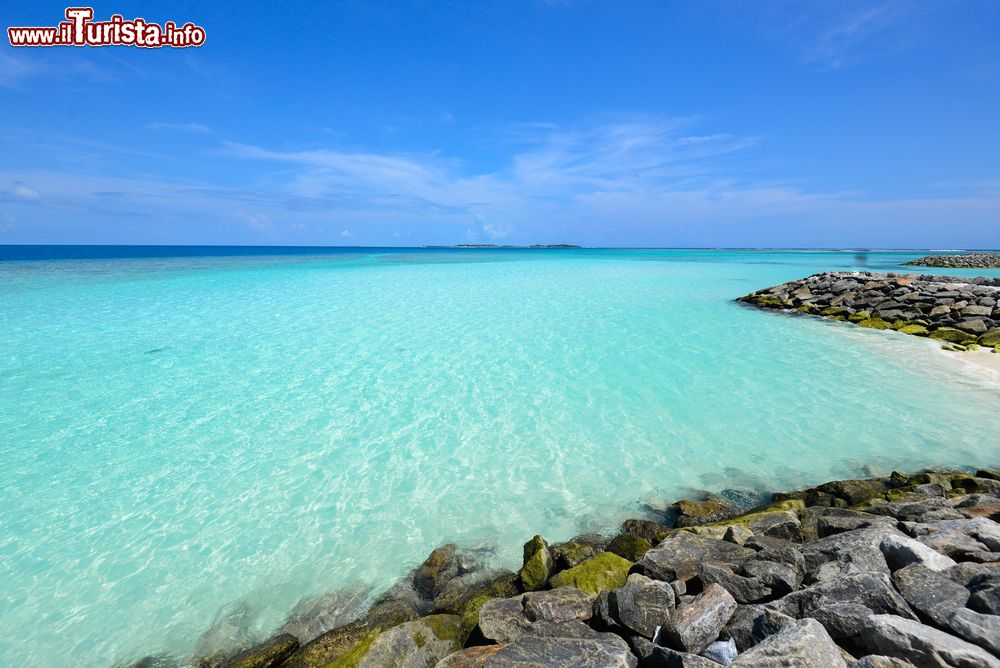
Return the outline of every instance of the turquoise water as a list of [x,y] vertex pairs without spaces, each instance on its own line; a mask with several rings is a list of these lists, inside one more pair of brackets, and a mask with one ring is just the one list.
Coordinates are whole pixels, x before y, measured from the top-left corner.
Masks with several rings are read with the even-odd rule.
[[920,253],[685,251],[401,251],[385,249],[275,255],[32,260],[0,262],[0,582],[0,666],[103,665],[162,651],[185,657],[216,618],[239,606],[249,633],[264,637],[300,599],[359,582],[383,589],[446,540],[491,550],[491,563],[516,567],[521,543],[537,531],[556,541],[589,529],[608,529],[643,506],[699,489],[779,489],[877,470],[944,464],[1000,464],[1000,393],[994,377],[976,373],[926,340],[741,307],[730,300],[752,290],[828,269],[894,270]]

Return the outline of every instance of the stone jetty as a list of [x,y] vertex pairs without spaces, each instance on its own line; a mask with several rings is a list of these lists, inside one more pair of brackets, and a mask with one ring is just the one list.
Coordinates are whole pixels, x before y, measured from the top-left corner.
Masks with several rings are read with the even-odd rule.
[[964,350],[981,346],[1000,347],[1000,279],[925,275],[884,274],[868,272],[826,272],[754,292],[736,300],[750,305],[850,322],[862,327],[884,330],[894,330],[906,334],[928,337],[943,342],[952,350]]
[[[660,667],[705,668],[731,667],[870,668],[957,667],[1000,668],[1000,471],[969,469],[830,482],[816,487],[772,495],[769,504],[748,511],[727,498],[713,496],[679,501],[655,516],[626,520],[615,535],[586,534],[556,545],[537,535],[524,544],[523,565],[517,573],[478,570],[453,544],[438,548],[416,569],[366,610],[315,637],[299,638],[286,631],[241,652],[194,659],[199,668],[427,667],[451,668],[536,666],[610,668]],[[134,665],[159,666],[156,658]]]
[[966,268],[1000,268],[1000,253],[965,253],[953,255],[931,255],[903,263],[907,265],[937,267]]

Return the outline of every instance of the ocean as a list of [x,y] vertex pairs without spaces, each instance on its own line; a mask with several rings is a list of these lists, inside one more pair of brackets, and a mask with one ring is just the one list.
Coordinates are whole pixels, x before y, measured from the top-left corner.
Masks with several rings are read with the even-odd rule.
[[[931,340],[747,308],[732,301],[750,291],[825,270],[914,271],[901,265],[920,251],[528,250],[354,248],[0,247],[0,420],[0,666],[107,666],[155,653],[189,657],[205,630],[222,620],[245,638],[266,638],[300,600],[358,584],[382,591],[445,541],[475,549],[491,566],[518,568],[521,544],[537,532],[555,542],[589,530],[612,531],[622,519],[701,490],[761,493],[842,478],[932,465],[1000,465],[1000,391],[995,378],[965,366]],[[930,270],[925,273],[1000,276],[1000,270]]]

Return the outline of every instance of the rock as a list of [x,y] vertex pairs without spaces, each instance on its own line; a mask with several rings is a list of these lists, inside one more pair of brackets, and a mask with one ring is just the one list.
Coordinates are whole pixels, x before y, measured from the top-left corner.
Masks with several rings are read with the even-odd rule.
[[447,656],[436,664],[435,668],[484,668],[488,659],[505,647],[505,645],[487,645],[483,646],[476,646],[465,649]]
[[629,533],[641,537],[645,539],[655,546],[668,535],[671,533],[671,529],[661,524],[647,520],[639,519],[630,519],[623,522],[621,529],[621,533]]
[[448,544],[435,549],[417,569],[413,579],[414,588],[426,598],[432,599],[440,593],[448,582],[458,575],[459,564],[455,545]]
[[366,667],[391,666],[402,668],[422,668],[428,665],[432,666],[447,656],[462,649],[461,634],[461,618],[455,615],[432,615],[391,628],[378,635],[367,648],[359,650],[355,655],[358,668]]
[[774,609],[793,617],[804,617],[814,610],[827,605],[839,603],[852,603],[864,606],[876,613],[889,613],[916,620],[916,616],[902,597],[896,592],[887,576],[874,573],[862,573],[854,575],[846,575],[832,580],[822,581],[802,590],[789,594],[779,600],[766,604]]
[[978,339],[978,344],[985,346],[1000,346],[1000,328],[993,328],[981,335]]
[[557,570],[563,570],[574,567],[586,559],[604,550],[607,544],[607,539],[598,534],[584,534],[568,541],[551,547],[550,552],[554,560]]
[[523,551],[523,565],[519,572],[523,588],[527,591],[533,591],[541,589],[545,586],[552,574],[554,563],[546,541],[540,535],[536,535],[525,544]]
[[971,590],[974,582],[981,583],[993,578],[1000,580],[1000,563],[967,563],[960,563],[942,573],[955,582]]
[[657,627],[665,624],[675,607],[675,598],[673,588],[667,583],[649,578],[637,573],[630,574],[625,585],[609,594],[608,605],[610,616],[622,625],[644,637],[652,638]]
[[723,540],[737,544],[742,545],[750,538],[754,535],[752,530],[747,527],[739,525],[733,525],[728,527],[724,535]]
[[734,573],[732,569],[724,564],[707,562],[698,565],[699,578],[704,585],[716,584],[722,587],[731,594],[738,603],[752,603],[768,597],[772,594],[772,590],[756,578],[742,576]]
[[583,639],[573,638],[551,638],[526,636],[517,642],[504,647],[488,659],[489,668],[512,668],[560,666],[571,666],[583,668],[635,668],[638,660],[630,651],[625,641],[613,634],[599,634],[598,638]]
[[900,659],[878,655],[867,655],[850,665],[850,668],[917,668],[907,661]]
[[793,666],[797,668],[846,668],[847,664],[842,655],[840,650],[820,623],[812,619],[804,619],[793,622],[739,656],[731,665],[734,668],[773,668]]
[[989,614],[982,614],[966,608],[960,608],[947,614],[945,618],[945,625],[957,635],[991,652],[995,655],[1000,656],[1000,616]]
[[277,634],[288,634],[294,636],[302,643],[307,643],[326,631],[355,621],[363,616],[365,604],[368,602],[371,592],[367,587],[355,586],[322,595],[303,599],[293,608],[286,620],[278,630]]
[[881,614],[870,616],[868,624],[861,630],[861,641],[871,652],[903,659],[921,667],[990,668],[1000,668],[1000,661],[975,645],[921,623],[892,615]]
[[586,621],[593,615],[593,603],[596,596],[572,587],[562,587],[554,590],[525,593],[522,598],[524,603],[523,607],[524,613],[528,620],[532,622],[542,620],[553,622],[576,620]]
[[634,534],[626,533],[620,533],[608,545],[607,550],[619,556],[632,562],[638,561],[648,550],[652,548],[652,544],[646,539]]
[[689,579],[697,574],[697,565],[703,562],[710,561],[736,566],[744,559],[754,555],[753,550],[729,542],[702,537],[686,531],[676,531],[664,539],[654,548],[646,552],[642,559],[636,563],[636,571],[649,577],[667,581],[681,579]]
[[916,536],[916,540],[937,552],[955,560],[967,560],[973,555],[988,550],[987,546],[965,533],[955,530],[942,530],[927,534]]
[[413,611],[404,602],[392,601],[384,604],[381,610],[369,613],[364,620],[355,622],[330,630],[302,646],[283,664],[281,668],[318,668],[343,660],[345,656],[356,657],[367,648],[378,634],[384,630],[409,621]]
[[812,580],[819,581],[830,580],[845,575],[855,575],[863,573],[879,573],[888,576],[891,572],[881,551],[877,547],[859,546],[850,549],[835,553],[832,560],[820,563],[812,571],[807,567],[806,573]]
[[569,638],[586,639],[601,637],[600,633],[581,621],[577,620],[571,620],[556,622],[542,620],[531,623],[526,629],[522,637]]
[[840,641],[848,641],[857,637],[872,611],[865,606],[855,603],[835,603],[821,606],[809,611],[807,616],[820,622],[833,639]]
[[954,582],[943,573],[931,570],[919,563],[897,570],[892,577],[897,589],[907,602],[925,621],[929,621],[942,628],[947,628],[946,616],[950,611],[965,607],[970,595],[966,588]]
[[817,520],[817,535],[821,538],[850,531],[878,526],[894,527],[896,523],[894,518],[862,512],[853,511],[845,509],[831,509],[824,512]]
[[676,526],[681,527],[691,527],[730,519],[738,516],[742,513],[738,507],[722,498],[710,495],[705,501],[697,502],[682,500],[675,503],[671,506],[671,510],[676,514]]
[[895,570],[911,564],[921,564],[934,571],[941,571],[954,566],[956,562],[950,558],[937,552],[923,544],[913,539],[904,536],[889,534],[884,537],[879,546],[891,570]]
[[1000,615],[1000,583],[995,581],[985,586],[979,587],[976,586],[976,579],[972,584],[973,592],[969,599],[968,606],[971,609],[985,614]]
[[760,511],[741,516],[733,522],[727,522],[727,526],[732,526],[736,523],[751,530],[757,539],[764,537],[780,539],[797,542],[801,542],[803,538],[799,518],[795,512],[786,510],[775,510],[771,511]]
[[463,627],[467,632],[472,630],[478,623],[480,608],[490,599],[516,596],[519,592],[517,585],[519,578],[516,574],[506,571],[489,572],[473,580],[468,580],[466,576],[461,576],[448,584],[445,589],[433,602],[432,611],[436,613],[457,614],[463,618]]
[[886,482],[882,480],[865,480],[843,480],[830,482],[819,486],[818,490],[842,499],[852,506],[862,503],[871,499],[881,497],[887,488]]
[[794,618],[764,606],[756,605],[740,605],[730,620],[724,628],[721,635],[731,639],[736,643],[738,649],[742,652],[757,644],[765,638],[776,633],[789,624],[794,623]]
[[523,635],[526,629],[531,623],[524,611],[523,595],[510,598],[489,600],[482,605],[479,612],[479,627],[482,634],[485,638],[501,644],[513,642]]
[[711,583],[693,602],[676,608],[672,616],[663,627],[667,639],[674,648],[696,654],[701,652],[712,642],[718,638],[720,632],[733,615],[737,607],[735,599],[719,585]]
[[702,656],[684,652],[680,652],[669,648],[650,644],[648,649],[644,648],[642,652],[635,652],[640,659],[640,665],[644,668],[718,668],[720,664]]
[[299,640],[290,634],[281,634],[264,643],[241,653],[223,663],[224,668],[277,668],[299,648]]
[[611,552],[604,552],[586,560],[574,567],[556,574],[550,581],[550,585],[554,588],[569,586],[575,587],[596,596],[600,591],[616,589],[624,585],[629,571],[632,567],[633,563]]
[[743,563],[743,572],[749,577],[755,579],[771,591],[775,596],[782,596],[796,590],[801,586],[803,579],[802,570],[791,565],[779,562],[760,559],[753,559]]
[[731,639],[723,641],[717,641],[710,644],[700,655],[722,665],[729,665],[738,657],[738,650],[734,641]]

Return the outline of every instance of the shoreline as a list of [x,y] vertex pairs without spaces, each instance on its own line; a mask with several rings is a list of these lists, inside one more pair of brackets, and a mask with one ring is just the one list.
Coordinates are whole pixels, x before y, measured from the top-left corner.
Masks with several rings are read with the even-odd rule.
[[[194,657],[189,663],[173,664],[164,657],[148,657],[127,665],[133,668],[187,664],[205,668],[264,666],[306,668],[333,665],[437,665],[441,667],[516,665],[499,659],[535,641],[532,651],[556,651],[566,638],[587,639],[586,654],[608,652],[616,659],[594,665],[695,665],[700,663],[649,663],[652,655],[688,654],[683,643],[658,637],[647,623],[630,626],[622,620],[660,615],[665,629],[677,612],[701,602],[707,594],[735,597],[730,623],[741,614],[758,613],[761,606],[780,612],[777,602],[852,575],[871,575],[879,571],[848,571],[810,582],[808,570],[790,580],[800,582],[778,598],[772,593],[789,587],[769,588],[760,582],[784,582],[764,573],[773,566],[745,565],[774,550],[805,552],[808,563],[811,546],[831,536],[893,526],[898,540],[920,543],[921,535],[909,535],[909,524],[964,521],[991,522],[989,554],[965,554],[958,562],[993,564],[1000,585],[1000,475],[996,469],[928,469],[915,474],[835,481],[788,492],[773,493],[769,502],[751,507],[748,501],[710,494],[695,500],[684,499],[623,522],[615,534],[585,534],[551,546],[539,535],[524,545],[524,564],[518,572],[482,568],[468,552],[450,543],[437,548],[412,572],[358,611],[319,633],[323,610],[319,610],[308,634],[297,637],[281,630],[265,642],[240,652]],[[653,604],[651,611],[607,607],[632,588],[642,592],[671,590],[675,605],[668,613]],[[814,616],[830,638],[827,650],[840,644],[839,655],[847,652],[834,622]],[[766,637],[751,644],[734,628],[722,644],[736,643],[739,654],[748,653]],[[414,634],[438,639],[419,647]],[[527,614],[533,601],[546,612]],[[898,571],[914,564],[907,563],[892,569],[892,583]],[[901,506],[914,516],[893,516]],[[729,559],[726,550],[737,550],[740,559]],[[647,602],[631,593],[639,609]],[[706,565],[721,560],[720,571]],[[914,624],[924,615],[910,614]],[[432,652],[435,663],[424,663]]]

